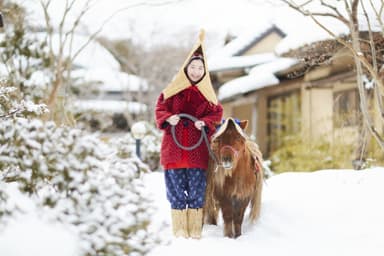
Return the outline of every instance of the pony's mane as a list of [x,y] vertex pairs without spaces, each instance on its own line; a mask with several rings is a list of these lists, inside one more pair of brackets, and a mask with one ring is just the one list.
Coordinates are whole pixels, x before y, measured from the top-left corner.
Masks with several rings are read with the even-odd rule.
[[219,127],[213,135],[212,137],[212,141],[216,140],[219,137],[226,131],[230,122],[232,122],[234,125],[238,133],[245,139],[249,139],[248,137],[243,130],[239,125],[237,121],[234,119],[230,117],[224,120],[224,121]]
[[254,160],[254,163],[255,171],[262,171],[262,160],[263,162],[262,154],[257,143],[251,140],[246,140],[246,148],[249,152]]

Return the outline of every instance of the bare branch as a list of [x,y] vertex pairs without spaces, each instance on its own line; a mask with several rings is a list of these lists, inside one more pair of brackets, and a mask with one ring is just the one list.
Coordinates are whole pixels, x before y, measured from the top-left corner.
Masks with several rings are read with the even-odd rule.
[[[302,5],[300,5],[290,0],[280,0],[285,3],[290,7],[296,10],[305,16],[311,16],[309,15],[316,16],[331,17],[341,21],[343,23],[348,26],[349,24],[347,19],[337,11],[336,14],[325,12],[312,12],[308,10],[303,8],[304,7],[303,3]],[[309,1],[305,3],[307,4],[311,1]],[[325,3],[323,3],[327,5],[329,4]]]
[[360,0],[353,0],[352,6],[351,10],[352,8],[352,25],[353,25],[355,30],[357,31],[359,30],[358,15],[358,5]]
[[312,0],[308,0],[308,1],[303,3],[303,4],[299,5],[297,5],[301,8],[307,5],[312,2],[314,1]]
[[[367,22],[369,35],[369,41],[371,50],[372,58],[373,69],[375,73],[377,73],[379,69],[376,57],[377,55],[374,43],[372,31],[370,21],[364,4],[362,0],[362,7],[365,18]],[[380,116],[382,119],[382,121],[384,121],[383,116],[384,118],[384,110],[383,101],[381,95],[384,95],[383,90],[383,88],[377,84],[374,86],[375,94],[376,101],[377,101],[380,112]]]
[[0,115],[0,119],[5,119],[10,117],[14,115],[20,111],[20,109],[17,109],[13,111],[4,115]]
[[[371,52],[374,60],[371,65],[369,60],[363,55],[361,48],[361,44],[359,40],[359,36],[358,7],[360,0],[344,0],[345,9],[348,15],[348,20],[343,16],[344,20],[343,21],[349,28],[350,32],[351,42],[339,37],[317,19],[318,16],[325,16],[324,14],[312,13],[303,9],[292,1],[286,0],[281,0],[286,3],[292,8],[305,15],[310,17],[316,24],[324,30],[338,42],[347,48],[352,53],[356,68],[356,74],[357,86],[360,98],[360,107],[363,117],[364,127],[369,130],[372,135],[383,151],[384,151],[384,138],[378,133],[373,124],[373,119],[368,111],[368,103],[367,98],[368,96],[363,84],[362,77],[364,73],[363,67],[367,69],[372,78],[376,82],[375,91],[376,99],[380,97],[380,108],[382,111],[382,97],[384,96],[383,92],[384,85],[382,80],[379,76],[376,55],[376,49],[375,49],[373,37],[367,13],[364,8],[365,16],[368,22]],[[326,5],[323,5],[335,11],[335,7],[322,1],[320,1]],[[377,18],[381,18],[381,14],[383,10],[384,1],[381,0],[382,3],[379,14]],[[342,20],[339,15],[335,15],[337,19]],[[327,16],[332,17],[332,15],[327,14]],[[370,1],[372,7],[373,4],[371,0]],[[381,117],[383,118],[383,112]]]
[[322,5],[330,9],[335,12],[337,16],[342,17],[343,17],[344,20],[346,20],[346,19],[339,11],[336,7],[331,5],[327,3],[323,0],[321,0],[321,5]]
[[[377,81],[377,86],[383,87],[383,81],[381,81],[377,73],[375,73],[373,68],[366,58],[362,55],[360,51],[355,50],[355,48],[349,43],[337,36],[320,22],[312,15],[308,15],[314,20],[316,24],[317,24],[336,40],[350,50],[356,60],[357,60],[358,68],[361,63],[369,71],[375,81]],[[358,86],[359,90],[362,107],[361,108],[365,121],[371,133],[384,151],[384,141],[376,131],[373,125],[370,117],[366,110],[365,93],[362,86]],[[353,38],[352,31],[351,30],[351,35]],[[357,73],[362,73],[361,71]]]
[[52,25],[50,19],[50,17],[48,11],[49,5],[51,4],[51,0],[49,0],[45,3],[41,0],[40,3],[42,7],[44,13],[44,17],[47,29],[48,38],[49,50],[49,55],[50,59],[54,59],[53,47],[52,38],[52,33],[53,33],[52,29]]
[[97,37],[97,36],[103,29],[108,22],[115,16],[119,13],[128,9],[129,9],[141,6],[160,6],[172,3],[180,2],[184,0],[166,0],[166,1],[154,3],[150,2],[144,2],[132,4],[122,8],[118,10],[113,13],[108,17],[107,17],[99,28],[99,29],[90,35],[89,39],[85,42],[83,46],[78,49],[78,50],[71,59],[72,62],[88,44]]
[[371,6],[371,7],[375,13],[376,17],[376,19],[380,25],[382,30],[383,35],[384,33],[384,24],[382,19],[381,18],[383,12],[384,6],[384,1],[381,1],[381,4],[380,9],[378,12],[377,10],[372,1],[373,0],[369,0],[369,2]]

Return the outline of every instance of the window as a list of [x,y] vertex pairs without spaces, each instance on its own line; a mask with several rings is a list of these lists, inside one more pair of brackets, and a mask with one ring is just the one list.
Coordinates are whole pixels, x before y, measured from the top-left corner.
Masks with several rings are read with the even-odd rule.
[[334,116],[333,120],[335,128],[340,128],[345,127],[354,126],[358,124],[359,102],[358,93],[357,89],[351,89],[353,90],[348,90],[340,92],[334,93]]
[[301,109],[300,92],[301,91],[297,90],[286,94],[270,97],[268,100],[268,113],[267,117],[268,121],[268,153],[272,152],[282,145],[283,140],[284,136],[295,134],[300,131]]

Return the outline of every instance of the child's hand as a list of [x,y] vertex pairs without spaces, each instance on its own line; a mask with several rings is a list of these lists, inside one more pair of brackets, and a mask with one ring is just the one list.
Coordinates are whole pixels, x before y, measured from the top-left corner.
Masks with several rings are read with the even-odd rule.
[[180,117],[176,114],[174,115],[173,115],[166,119],[166,121],[172,125],[173,126],[177,125],[178,121],[179,123]]
[[195,121],[194,126],[195,124],[195,127],[199,130],[203,129],[201,128],[205,126],[205,122],[200,120],[196,120],[198,121]]

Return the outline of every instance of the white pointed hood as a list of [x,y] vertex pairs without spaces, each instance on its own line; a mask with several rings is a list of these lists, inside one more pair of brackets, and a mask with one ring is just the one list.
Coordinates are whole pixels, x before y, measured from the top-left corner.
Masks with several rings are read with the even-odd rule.
[[198,41],[197,41],[188,55],[182,66],[171,83],[163,90],[164,100],[172,96],[189,87],[191,83],[188,78],[184,71],[194,53],[197,51],[201,52],[204,60],[205,68],[205,74],[201,81],[199,81],[196,85],[198,89],[207,100],[212,103],[216,105],[218,104],[218,101],[210,79],[204,45],[205,32],[201,29],[199,36]]

